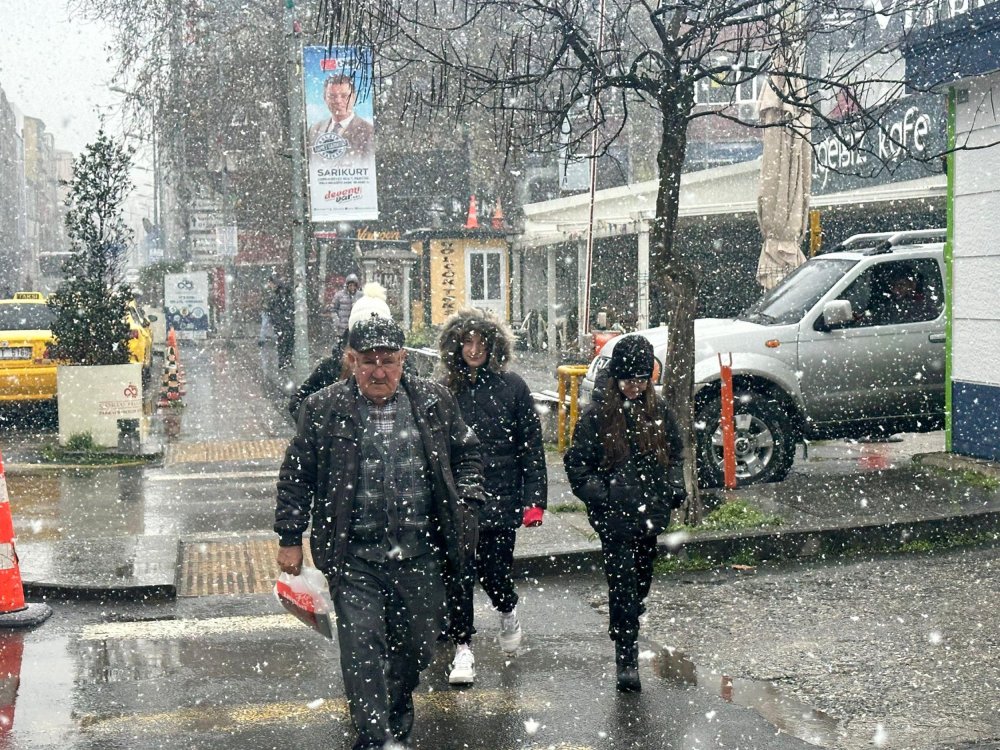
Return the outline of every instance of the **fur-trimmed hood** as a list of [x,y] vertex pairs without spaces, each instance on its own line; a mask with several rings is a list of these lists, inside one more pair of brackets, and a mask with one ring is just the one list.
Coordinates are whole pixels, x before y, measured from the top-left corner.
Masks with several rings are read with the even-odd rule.
[[447,320],[442,330],[439,340],[440,359],[448,382],[467,378],[468,368],[463,359],[461,352],[465,336],[472,332],[479,332],[486,341],[488,353],[485,369],[498,374],[505,370],[511,358],[513,337],[508,327],[491,314],[472,309],[460,311]]

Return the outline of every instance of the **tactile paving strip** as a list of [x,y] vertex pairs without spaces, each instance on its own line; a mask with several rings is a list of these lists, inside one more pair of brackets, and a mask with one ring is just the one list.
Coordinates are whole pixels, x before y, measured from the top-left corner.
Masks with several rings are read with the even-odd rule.
[[[279,572],[276,562],[277,537],[273,539],[261,539],[222,541],[185,542],[182,547],[180,573],[177,585],[178,596],[189,597],[217,595],[254,594],[270,593]],[[308,545],[304,545],[306,562],[311,564]]]
[[240,461],[274,459],[282,459],[289,442],[287,439],[269,439],[256,441],[223,441],[176,443],[168,444],[165,451],[165,464],[224,461]]

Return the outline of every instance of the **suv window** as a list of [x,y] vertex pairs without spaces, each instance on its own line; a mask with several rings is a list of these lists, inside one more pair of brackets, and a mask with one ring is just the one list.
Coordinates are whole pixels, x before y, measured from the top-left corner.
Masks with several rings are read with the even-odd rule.
[[39,304],[0,304],[0,330],[50,330],[54,315],[53,311],[45,305]]
[[891,261],[875,265],[865,271],[845,290],[840,299],[850,301],[855,320],[846,327],[864,327],[886,325],[895,325],[933,320],[939,316],[943,308],[944,296],[939,267],[935,260],[924,258]]
[[841,258],[814,258],[798,267],[777,286],[765,295],[759,302],[747,309],[739,319],[767,325],[780,325],[798,322],[858,261],[853,259]]

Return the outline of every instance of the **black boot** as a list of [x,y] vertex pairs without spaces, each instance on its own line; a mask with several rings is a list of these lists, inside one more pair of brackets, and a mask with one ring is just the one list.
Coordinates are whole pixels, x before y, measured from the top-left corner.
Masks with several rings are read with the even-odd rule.
[[616,684],[618,692],[641,692],[641,686],[638,665],[638,647],[636,643],[630,643],[616,642],[615,646],[616,656]]

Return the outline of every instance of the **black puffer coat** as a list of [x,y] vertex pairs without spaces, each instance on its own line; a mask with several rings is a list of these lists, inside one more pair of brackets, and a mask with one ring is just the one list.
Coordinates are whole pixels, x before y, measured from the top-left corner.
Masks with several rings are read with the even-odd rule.
[[[520,376],[505,369],[510,357],[511,336],[500,323],[478,311],[463,311],[450,318],[442,332],[440,342],[441,363],[445,370],[444,382],[455,396],[464,420],[474,431],[480,441],[484,467],[485,501],[480,511],[480,526],[486,528],[517,528],[522,522],[524,509],[533,505],[545,509],[547,502],[547,476],[541,427],[528,386]],[[483,335],[488,347],[487,361],[472,380],[461,353],[463,338],[473,330]]]
[[[310,548],[315,565],[327,575],[332,591],[337,589],[349,539],[352,504],[358,482],[360,440],[364,426],[354,377],[317,391],[306,399],[300,410],[297,433],[288,448],[278,476],[275,529],[283,546],[301,544],[302,536],[310,524]],[[461,418],[451,394],[439,384],[417,378],[411,380],[403,376],[400,386],[407,393],[431,473],[432,499],[439,526],[439,542],[445,551],[450,573],[465,571],[475,553],[477,526],[475,508],[482,502],[482,466],[478,440]]]
[[601,536],[625,540],[643,534],[659,534],[668,526],[670,510],[680,506],[685,497],[683,477],[683,445],[676,421],[659,397],[657,401],[666,434],[670,465],[664,468],[650,455],[641,455],[634,444],[630,446],[630,456],[625,462],[610,468],[602,468],[604,452],[603,431],[599,422],[599,404],[593,404],[584,411],[576,426],[571,446],[564,456],[564,465],[574,494],[586,504],[590,523]]

